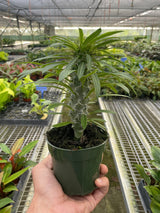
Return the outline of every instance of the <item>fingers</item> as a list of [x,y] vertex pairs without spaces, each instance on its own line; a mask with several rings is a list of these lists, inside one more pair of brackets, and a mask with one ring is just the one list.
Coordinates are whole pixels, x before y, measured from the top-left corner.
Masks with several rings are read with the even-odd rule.
[[97,189],[93,192],[93,196],[95,200],[96,204],[97,205],[103,198],[107,193],[109,189],[109,182],[108,178],[103,175],[106,175],[108,173],[108,169],[106,165],[104,164],[100,164],[100,177],[95,180],[95,185],[99,188]]
[[103,198],[107,193],[109,189],[109,181],[107,177],[103,176],[104,177],[101,177],[95,180],[95,183],[98,188],[99,189],[97,189],[93,192],[93,196],[95,200],[96,204],[97,205]]
[[106,175],[108,173],[108,169],[106,165],[104,164],[100,164],[100,174],[102,175]]

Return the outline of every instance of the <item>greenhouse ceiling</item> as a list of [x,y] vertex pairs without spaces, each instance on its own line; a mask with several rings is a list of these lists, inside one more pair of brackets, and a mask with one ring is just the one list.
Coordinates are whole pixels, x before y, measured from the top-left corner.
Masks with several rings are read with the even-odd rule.
[[20,20],[23,24],[26,20],[32,23],[37,22],[41,24],[52,25],[58,27],[112,27],[116,26],[121,27],[160,27],[160,0],[0,0],[0,26],[4,27],[10,22],[12,22],[12,26],[17,25]]

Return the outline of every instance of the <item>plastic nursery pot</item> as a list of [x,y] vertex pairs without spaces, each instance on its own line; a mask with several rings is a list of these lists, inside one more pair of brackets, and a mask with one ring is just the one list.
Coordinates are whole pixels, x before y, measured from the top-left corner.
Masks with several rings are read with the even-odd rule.
[[52,156],[54,168],[54,174],[61,185],[63,189],[64,192],[68,195],[85,195],[91,193],[96,187],[94,182],[95,180],[99,175],[99,168],[102,158],[102,153],[103,153],[106,142],[104,142],[101,144],[97,146],[89,148],[77,150],[72,150],[59,148],[54,146],[49,142],[48,141],[48,145],[49,151]]

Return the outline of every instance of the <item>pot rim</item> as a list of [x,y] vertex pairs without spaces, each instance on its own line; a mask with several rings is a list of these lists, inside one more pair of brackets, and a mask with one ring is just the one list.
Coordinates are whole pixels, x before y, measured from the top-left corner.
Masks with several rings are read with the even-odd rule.
[[76,152],[87,151],[91,149],[92,149],[92,150],[104,145],[107,141],[107,139],[100,144],[99,145],[87,148],[84,148],[76,150],[66,149],[55,146],[48,141],[48,140],[47,138],[47,143],[51,146],[56,148],[57,149],[61,151],[72,152]]

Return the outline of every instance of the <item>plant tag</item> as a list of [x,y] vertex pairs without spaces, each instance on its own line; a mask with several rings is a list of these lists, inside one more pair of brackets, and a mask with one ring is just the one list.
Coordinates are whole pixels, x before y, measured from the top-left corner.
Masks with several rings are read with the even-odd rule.
[[28,110],[26,109],[22,109],[22,113],[28,113]]

